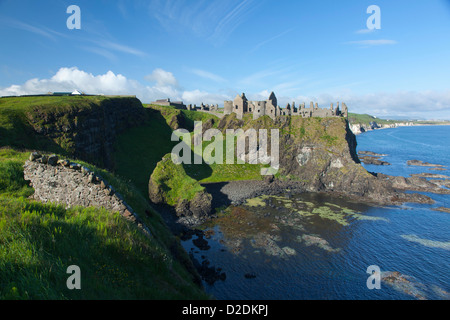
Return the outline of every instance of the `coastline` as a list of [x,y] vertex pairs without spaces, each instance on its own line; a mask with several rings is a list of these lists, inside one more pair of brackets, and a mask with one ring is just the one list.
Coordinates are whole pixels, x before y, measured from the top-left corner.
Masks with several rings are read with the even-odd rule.
[[423,124],[411,122],[403,123],[397,123],[390,125],[380,125],[375,122],[375,123],[367,125],[368,124],[353,123],[355,124],[349,124],[350,130],[354,133],[352,134],[358,135],[372,131],[385,129],[389,129],[402,127],[425,126],[449,126],[450,122],[445,122],[437,124]]

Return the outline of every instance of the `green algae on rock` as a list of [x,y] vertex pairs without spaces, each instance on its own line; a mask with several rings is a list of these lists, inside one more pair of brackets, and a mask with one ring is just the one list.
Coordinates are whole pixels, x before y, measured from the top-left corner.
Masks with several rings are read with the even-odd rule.
[[264,202],[265,196],[260,196],[262,197],[251,198],[253,199],[247,199],[245,205],[251,207],[262,207],[266,206],[266,203]]

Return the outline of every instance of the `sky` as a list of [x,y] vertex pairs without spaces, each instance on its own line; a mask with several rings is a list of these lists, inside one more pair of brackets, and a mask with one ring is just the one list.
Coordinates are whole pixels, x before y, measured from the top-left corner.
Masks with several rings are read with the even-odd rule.
[[[266,100],[272,90],[276,95],[280,106],[285,107],[287,103],[318,102],[321,107],[329,107],[331,103],[345,102],[350,112],[365,113],[385,118],[432,119],[450,120],[450,0],[341,0],[291,1],[285,0],[74,0],[0,0],[0,96],[79,90],[91,94],[133,94],[145,103],[160,99],[182,100],[186,104],[220,104],[244,92],[250,100]],[[74,20],[74,11],[66,11],[71,4],[80,8],[79,19]],[[374,20],[373,11],[367,11],[370,5],[378,6],[380,19]],[[80,29],[68,29],[68,21],[80,21]],[[369,29],[367,21],[379,23],[379,29]]]

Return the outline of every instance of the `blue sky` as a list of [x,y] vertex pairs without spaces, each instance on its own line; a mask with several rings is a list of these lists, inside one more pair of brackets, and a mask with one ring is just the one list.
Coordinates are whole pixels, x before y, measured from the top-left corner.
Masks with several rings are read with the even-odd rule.
[[[395,0],[290,1],[282,0],[175,0],[171,1],[155,0],[123,1],[119,0],[61,1],[52,0],[44,1],[0,0],[0,95],[26,94],[79,89],[88,93],[121,94],[135,94],[145,103],[160,98],[180,99],[187,103],[222,103],[226,99],[233,99],[236,94],[243,92],[251,99],[266,99],[271,91],[275,92],[282,107],[293,100],[297,103],[316,101],[324,107],[339,101],[345,101],[351,112],[366,113],[384,117],[397,116],[430,119],[450,119],[450,0],[411,1]],[[381,30],[369,31],[365,23],[370,16],[366,11],[370,5],[378,5],[381,11]],[[66,11],[71,4],[81,8],[81,30],[69,30],[65,24],[70,15]]]

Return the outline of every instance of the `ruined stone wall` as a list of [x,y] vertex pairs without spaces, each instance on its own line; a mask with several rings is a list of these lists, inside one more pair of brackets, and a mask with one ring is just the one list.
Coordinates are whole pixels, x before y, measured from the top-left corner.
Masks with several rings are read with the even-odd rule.
[[225,101],[224,104],[224,114],[227,115],[232,113],[233,111],[233,102],[231,101]]
[[65,160],[59,160],[57,156],[48,156],[37,153],[32,153],[29,160],[24,164],[24,177],[31,185],[35,191],[33,198],[44,203],[55,203],[65,205],[67,208],[76,206],[104,208],[114,212],[118,212],[126,219],[134,222],[150,237],[151,232],[133,210],[105,179],[86,168],[78,164]]

